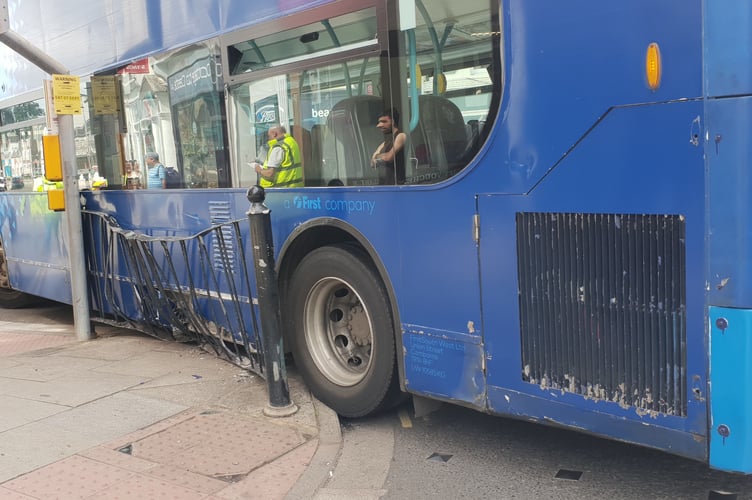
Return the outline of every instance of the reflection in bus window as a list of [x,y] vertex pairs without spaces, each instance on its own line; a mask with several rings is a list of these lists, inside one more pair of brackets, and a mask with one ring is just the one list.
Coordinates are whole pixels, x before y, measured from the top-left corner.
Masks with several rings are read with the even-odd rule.
[[[499,34],[493,26],[489,14],[489,2],[485,0],[468,0],[463,2],[463,15],[457,16],[450,0],[431,1],[431,10],[426,9],[423,2],[419,0],[415,3],[417,24],[414,48],[407,41],[405,50],[407,54],[414,50],[419,69],[417,85],[419,97],[417,109],[419,116],[416,126],[410,130],[410,158],[407,164],[407,184],[421,184],[438,182],[454,175],[464,168],[478,152],[485,133],[485,123],[491,110],[493,90],[490,71]],[[415,110],[416,106],[410,104],[410,109]]]
[[[375,127],[376,118],[383,106],[381,98],[374,95],[358,95],[359,91],[374,92],[379,80],[379,61],[355,60],[303,71],[270,77],[239,85],[231,89],[236,119],[236,138],[240,185],[247,186],[257,182],[255,172],[247,165],[253,162],[262,163],[266,156],[267,132],[270,126],[279,123],[293,136],[301,148],[305,186],[368,185],[378,183],[377,173],[370,167],[370,154],[381,141],[380,134]],[[354,84],[346,85],[342,75],[348,71],[361,75],[365,85]]]
[[[125,108],[126,133],[121,157],[132,166],[130,172],[123,171],[131,180],[124,185],[131,188],[135,185],[145,186],[145,169],[135,168],[148,152],[157,152],[165,165],[173,175],[167,187],[198,188],[229,187],[229,162],[225,143],[223,93],[221,77],[217,70],[216,48],[210,43],[196,45],[145,59],[121,68],[122,92]],[[120,141],[111,141],[116,147]]]
[[[407,133],[404,164],[394,168],[407,175],[388,176],[401,184],[423,184],[439,182],[452,176],[469,164],[482,144],[493,95],[490,70],[499,33],[492,28],[488,0],[468,0],[460,15],[451,8],[449,0],[433,1],[430,13],[417,1],[415,41],[400,42],[389,48],[399,70],[387,76],[382,73],[384,51],[374,52],[375,13],[370,9],[256,39],[227,46],[231,74],[242,75],[243,81],[230,88],[239,179],[240,186],[249,186],[257,181],[255,173],[248,163],[263,162],[268,127],[275,123],[283,124],[302,148],[304,186],[366,186],[379,184],[379,171],[372,165],[371,157],[383,140],[383,134],[376,126],[378,116],[393,107],[403,116],[399,128]],[[411,53],[418,63],[419,73],[415,83],[408,79]],[[346,49],[364,54],[333,61],[333,54]],[[408,97],[410,84],[418,87],[417,105]],[[380,41],[383,49],[388,42]]]

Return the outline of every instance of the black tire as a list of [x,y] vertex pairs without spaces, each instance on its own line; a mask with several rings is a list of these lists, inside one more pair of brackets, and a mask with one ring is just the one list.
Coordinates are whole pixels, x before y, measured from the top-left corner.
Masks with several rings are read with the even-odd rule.
[[394,325],[391,307],[382,281],[361,250],[345,245],[322,247],[311,252],[302,260],[292,275],[286,297],[283,316],[286,322],[288,337],[296,364],[313,394],[320,400],[342,416],[353,418],[376,413],[389,407],[396,401],[399,391],[396,363]]
[[25,307],[37,304],[41,300],[37,297],[15,290],[0,288],[0,308],[12,309]]

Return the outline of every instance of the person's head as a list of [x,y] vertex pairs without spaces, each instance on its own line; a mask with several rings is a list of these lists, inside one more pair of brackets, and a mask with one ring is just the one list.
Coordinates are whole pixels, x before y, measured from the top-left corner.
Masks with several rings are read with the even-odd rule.
[[145,155],[145,158],[146,164],[150,166],[159,163],[159,155],[155,152],[150,152]]
[[377,127],[379,129],[385,134],[389,134],[393,132],[393,130],[398,128],[399,124],[399,114],[396,109],[392,108],[383,112],[378,116]]
[[286,129],[282,125],[274,124],[268,130],[268,138],[271,142],[271,140],[280,139],[284,137],[286,133]]

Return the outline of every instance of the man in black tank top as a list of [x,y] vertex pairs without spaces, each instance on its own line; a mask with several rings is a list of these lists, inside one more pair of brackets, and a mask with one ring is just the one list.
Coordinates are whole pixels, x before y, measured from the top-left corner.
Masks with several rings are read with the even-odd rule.
[[383,112],[378,118],[377,127],[384,133],[384,140],[372,155],[371,166],[378,170],[379,180],[379,184],[390,185],[405,183],[405,172],[404,149],[406,138],[406,134],[398,129],[399,120],[399,114],[396,109],[391,109]]

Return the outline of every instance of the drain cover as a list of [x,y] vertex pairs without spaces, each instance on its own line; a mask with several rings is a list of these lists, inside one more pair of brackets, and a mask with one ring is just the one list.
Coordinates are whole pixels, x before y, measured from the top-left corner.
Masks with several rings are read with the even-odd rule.
[[560,469],[555,476],[555,478],[559,479],[572,480],[576,481],[580,479],[582,475],[582,471],[570,470],[564,469]]
[[428,460],[438,461],[446,463],[447,462],[451,459],[453,455],[449,454],[432,453],[427,459]]

